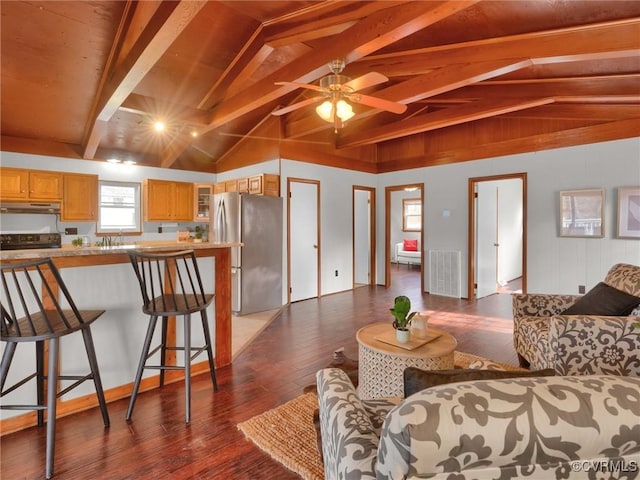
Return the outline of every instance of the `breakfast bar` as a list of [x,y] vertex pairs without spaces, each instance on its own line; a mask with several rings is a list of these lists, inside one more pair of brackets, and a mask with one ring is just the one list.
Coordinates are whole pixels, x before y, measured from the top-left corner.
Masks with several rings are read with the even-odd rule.
[[[131,267],[128,252],[133,250],[148,252],[167,252],[194,249],[205,289],[216,294],[209,318],[214,318],[212,333],[214,337],[216,369],[231,364],[231,247],[242,246],[237,243],[213,243],[143,242],[134,244],[108,247],[70,247],[0,251],[0,262],[5,263],[16,263],[42,258],[51,258],[60,271],[79,308],[104,309],[105,313],[94,323],[93,332],[97,356],[107,401],[111,401],[129,396],[137,362],[148,319],[141,309],[141,300],[138,282]],[[62,397],[58,410],[60,416],[92,407],[95,398],[91,385],[79,388],[72,398]],[[61,364],[67,369],[74,369],[83,358],[81,339],[68,338]],[[35,414],[23,414],[16,416],[3,416],[0,425],[3,432],[13,431],[34,424]],[[18,348],[13,365],[33,365],[33,352]],[[143,379],[141,391],[158,387],[157,374]],[[175,341],[180,329],[175,329],[175,319],[170,319],[168,337],[170,342]],[[193,374],[208,371],[207,361],[193,365]],[[168,381],[180,378],[177,372],[169,372]],[[175,352],[169,362],[181,363],[184,359],[175,357]]]

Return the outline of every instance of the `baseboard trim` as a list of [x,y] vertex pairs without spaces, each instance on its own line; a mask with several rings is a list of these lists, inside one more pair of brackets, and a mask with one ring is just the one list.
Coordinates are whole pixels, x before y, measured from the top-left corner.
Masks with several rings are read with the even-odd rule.
[[[56,417],[60,418],[93,408],[98,407],[98,401],[95,393],[91,393],[83,396],[64,401],[58,400]],[[37,425],[37,413],[34,411],[1,420],[0,421],[0,437]],[[106,401],[109,403],[126,398],[130,397],[133,386],[133,382],[127,384],[109,389],[104,391]],[[143,392],[159,388],[159,374],[152,376],[143,378],[141,382],[139,392]],[[165,374],[165,384],[169,383],[173,383],[184,380],[184,373],[180,371],[167,371]],[[196,363],[191,366],[191,372],[193,376],[209,372],[208,361]]]

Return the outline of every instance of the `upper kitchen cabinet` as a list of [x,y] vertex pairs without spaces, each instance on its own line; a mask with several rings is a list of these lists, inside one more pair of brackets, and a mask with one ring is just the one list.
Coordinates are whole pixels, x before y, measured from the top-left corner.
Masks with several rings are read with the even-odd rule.
[[60,172],[6,168],[0,169],[0,197],[4,200],[23,200],[27,201],[32,200],[45,201],[61,200],[63,188],[63,174]]
[[272,196],[280,196],[280,179],[279,175],[273,174],[261,174],[254,176],[248,178],[248,185],[249,193]]
[[98,221],[98,192],[99,180],[97,175],[78,174],[66,173],[63,176],[63,198],[61,216],[61,221]]
[[245,177],[237,179],[237,191],[240,193],[249,193],[249,179]]
[[229,180],[224,182],[225,184],[225,192],[236,192],[238,191],[237,184],[237,180],[233,179],[235,180]]
[[196,222],[208,222],[209,220],[210,197],[213,193],[214,189],[212,184],[195,184],[194,189],[195,194],[194,203],[194,216],[193,220]]
[[162,221],[166,220],[177,221],[193,221],[194,201],[194,186],[192,183],[168,181],[162,180],[148,179],[143,182],[143,199],[144,221]]

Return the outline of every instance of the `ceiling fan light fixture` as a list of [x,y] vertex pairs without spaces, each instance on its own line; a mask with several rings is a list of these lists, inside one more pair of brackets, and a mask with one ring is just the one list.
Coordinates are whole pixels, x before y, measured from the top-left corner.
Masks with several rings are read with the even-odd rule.
[[316,112],[320,118],[329,123],[334,123],[334,109],[335,111],[335,116],[343,122],[344,122],[355,116],[351,105],[343,99],[338,100],[326,100],[316,108]]
[[329,123],[333,123],[333,103],[327,99],[323,103],[316,107],[316,112],[320,118]]
[[348,120],[354,116],[354,113],[351,105],[344,100],[340,99],[336,104],[336,113],[339,118],[344,122]]

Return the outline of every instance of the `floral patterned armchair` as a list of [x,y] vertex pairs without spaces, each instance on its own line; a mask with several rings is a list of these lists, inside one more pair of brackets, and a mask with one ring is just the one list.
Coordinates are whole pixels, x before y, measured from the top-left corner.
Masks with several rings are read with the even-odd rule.
[[[513,294],[514,344],[521,365],[535,370],[553,367],[559,375],[582,375],[605,374],[640,376],[640,328],[632,325],[640,321],[640,309],[636,308],[630,315],[623,316],[576,314],[561,314],[583,297],[575,295],[530,294]],[[603,283],[607,286],[631,296],[640,297],[640,267],[627,264],[616,264],[609,271]]]
[[[517,378],[505,380],[479,380],[447,384],[424,389],[393,406],[389,403],[372,415],[364,406],[347,375],[339,369],[323,369],[317,373],[318,394],[326,479],[400,480],[422,478],[444,480],[529,478],[534,479],[585,479],[588,466],[611,462],[637,472],[640,447],[640,378],[613,376],[562,376]],[[384,419],[381,430],[374,427]]]

